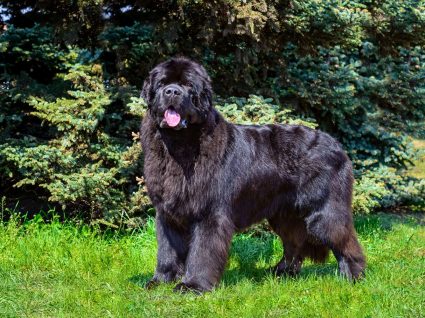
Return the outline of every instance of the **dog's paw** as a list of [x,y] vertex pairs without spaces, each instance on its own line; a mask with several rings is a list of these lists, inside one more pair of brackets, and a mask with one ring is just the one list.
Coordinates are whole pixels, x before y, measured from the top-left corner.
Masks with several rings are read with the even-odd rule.
[[183,282],[178,284],[174,287],[173,291],[179,293],[194,293],[198,295],[200,295],[207,290],[203,288],[194,284],[190,284],[184,283]]
[[288,266],[276,265],[277,266],[270,267],[268,270],[271,274],[277,277],[296,277],[298,276],[300,272],[300,268],[297,268],[292,266]]
[[353,262],[343,260],[339,262],[339,269],[340,275],[349,281],[355,283],[359,281],[365,277],[365,270],[364,265]]
[[151,289],[159,285],[160,282],[155,278],[150,279],[145,285],[144,288],[149,290],[150,289]]

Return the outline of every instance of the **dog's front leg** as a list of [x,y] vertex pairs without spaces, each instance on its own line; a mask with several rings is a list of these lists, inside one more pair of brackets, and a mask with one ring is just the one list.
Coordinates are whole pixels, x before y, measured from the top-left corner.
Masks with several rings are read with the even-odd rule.
[[145,288],[150,288],[161,282],[170,282],[178,279],[184,274],[184,266],[188,250],[188,242],[187,233],[180,231],[167,222],[166,218],[162,216],[161,212],[157,212],[156,219],[156,233],[158,245],[157,260],[157,264],[154,276],[147,284]]
[[181,283],[175,287],[174,291],[190,291],[201,292],[211,290],[218,282],[224,270],[227,261],[229,248],[234,230],[233,223],[224,215],[211,215],[193,225],[192,238],[186,262],[185,273]]

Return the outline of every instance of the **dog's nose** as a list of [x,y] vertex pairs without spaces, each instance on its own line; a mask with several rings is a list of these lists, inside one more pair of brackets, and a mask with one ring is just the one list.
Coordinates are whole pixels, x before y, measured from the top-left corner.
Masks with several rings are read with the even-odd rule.
[[174,84],[170,84],[164,88],[164,92],[166,96],[174,96],[181,95],[183,92],[181,88],[178,85]]

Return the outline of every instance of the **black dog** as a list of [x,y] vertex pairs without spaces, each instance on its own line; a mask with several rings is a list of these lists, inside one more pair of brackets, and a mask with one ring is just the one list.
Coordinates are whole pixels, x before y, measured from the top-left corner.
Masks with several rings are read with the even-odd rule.
[[148,286],[152,286],[159,282],[168,282],[183,278],[174,290],[190,290],[201,291],[210,290],[218,283],[226,264],[230,242],[234,233],[264,219],[268,220],[272,228],[281,237],[284,247],[284,256],[274,269],[277,274],[295,275],[299,272],[304,258],[309,257],[315,261],[325,261],[330,248],[338,261],[340,272],[351,280],[362,276],[365,266],[365,260],[353,226],[351,206],[353,180],[351,162],[336,140],[325,133],[301,126],[279,125],[253,126],[234,125],[228,122],[213,108],[211,82],[203,66],[184,58],[174,58],[158,65],[150,73],[144,84],[142,95],[148,104],[148,111],[142,122],[141,139],[145,157],[144,174],[149,195],[156,209],[156,220],[158,247],[158,257],[156,271]]

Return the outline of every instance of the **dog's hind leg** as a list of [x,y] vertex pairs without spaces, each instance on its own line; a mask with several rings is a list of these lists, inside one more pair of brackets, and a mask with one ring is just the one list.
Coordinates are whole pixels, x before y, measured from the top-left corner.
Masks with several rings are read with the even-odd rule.
[[338,262],[340,273],[350,280],[357,280],[364,274],[365,264],[365,258],[360,245],[357,239],[351,216],[351,212],[340,211],[331,208],[330,204],[326,204],[322,210],[312,213],[306,220],[308,234],[312,236],[317,240],[328,246],[333,252]]
[[275,216],[268,220],[271,227],[276,234],[281,238],[284,250],[283,256],[276,266],[271,269],[278,276],[282,275],[295,276],[300,272],[304,257],[302,254],[303,248],[307,238],[307,233],[304,222],[302,220],[294,219],[286,219],[280,216]]
[[352,184],[353,179],[351,169],[351,165],[348,160],[338,160],[337,156],[327,158],[329,163],[332,158],[333,165],[324,170],[320,175],[315,178],[304,178],[307,180],[299,190],[303,192],[298,193],[299,205],[310,211],[306,216],[305,220],[308,236],[313,238],[313,240],[330,248],[333,252],[338,262],[340,273],[345,276],[350,280],[355,280],[359,278],[363,275],[365,267],[365,258],[357,238],[353,223],[351,204],[352,198]]
[[341,245],[336,244],[332,249],[333,252],[338,262],[339,266],[339,270],[341,274],[345,276],[350,280],[357,280],[364,276],[365,262],[365,258],[355,233],[351,232],[348,235],[343,244]]

